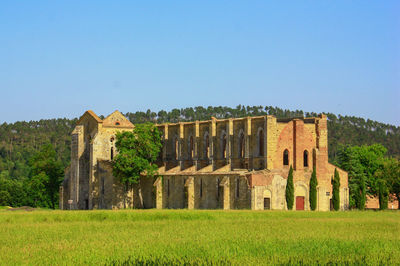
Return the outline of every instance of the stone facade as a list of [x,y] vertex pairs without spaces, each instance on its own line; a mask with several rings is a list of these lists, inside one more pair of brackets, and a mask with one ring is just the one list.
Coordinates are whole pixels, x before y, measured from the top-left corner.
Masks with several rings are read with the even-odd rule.
[[[79,120],[72,136],[71,165],[66,172],[66,178],[60,190],[60,207],[66,209],[107,209],[128,207],[143,208],[231,209],[251,209],[256,210],[271,209],[286,210],[285,192],[286,182],[290,165],[294,168],[295,204],[294,208],[300,210],[309,210],[309,182],[313,167],[316,168],[318,183],[317,210],[325,211],[330,210],[332,190],[331,180],[335,167],[328,162],[327,119],[325,115],[313,118],[279,119],[273,116],[263,116],[232,119],[212,119],[208,121],[202,121],[160,124],[156,126],[162,133],[163,146],[158,163],[160,176],[155,180],[143,177],[138,186],[128,192],[128,197],[122,197],[124,189],[112,175],[111,160],[116,151],[114,145],[116,131],[132,130],[134,126],[118,111],[102,120],[91,111],[87,111]],[[348,177],[345,171],[338,169],[341,180],[341,209],[348,209]]]

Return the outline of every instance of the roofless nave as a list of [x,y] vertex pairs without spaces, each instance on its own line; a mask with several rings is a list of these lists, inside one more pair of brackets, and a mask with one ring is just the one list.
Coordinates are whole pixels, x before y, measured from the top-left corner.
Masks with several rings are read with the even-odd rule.
[[[328,163],[327,120],[325,115],[313,118],[279,119],[273,116],[263,116],[228,119],[175,123],[157,125],[163,136],[163,146],[158,163],[160,177],[154,180],[150,178],[142,178],[138,187],[128,193],[128,201],[124,203],[129,207],[142,208],[235,209],[286,209],[285,193],[286,181],[290,165],[294,167],[295,206],[297,210],[309,210],[309,182],[314,165],[316,168],[318,181],[317,210],[329,210],[332,191],[331,178],[336,167]],[[105,209],[124,208],[123,186],[113,177],[111,160],[115,152],[115,133],[119,131],[132,130],[134,126],[118,110],[102,120],[93,111],[87,111],[80,118],[72,134],[71,163],[61,189],[60,204],[61,208],[86,209]],[[348,194],[347,173],[339,169],[341,179],[340,197],[342,209],[348,209]],[[73,204],[68,206],[68,200]]]

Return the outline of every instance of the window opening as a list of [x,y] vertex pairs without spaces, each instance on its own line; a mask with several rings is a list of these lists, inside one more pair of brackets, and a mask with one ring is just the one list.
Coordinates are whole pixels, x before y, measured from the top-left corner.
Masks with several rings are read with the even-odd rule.
[[258,143],[259,141],[259,156],[264,156],[264,136],[262,128],[260,131],[259,129],[258,139],[259,139]]
[[203,183],[201,178],[200,180],[200,197],[204,196],[203,195]]
[[289,153],[287,149],[286,149],[283,154],[283,165],[289,165]]
[[239,198],[240,194],[239,196],[240,190],[240,180],[238,177],[236,180],[236,198]]
[[225,132],[222,137],[222,158],[224,158],[225,160],[226,156],[227,140]]
[[245,141],[243,131],[240,135],[239,140],[239,158],[244,158],[245,145]]
[[305,150],[303,155],[304,167],[308,167],[309,163],[308,165],[308,152],[309,151]]

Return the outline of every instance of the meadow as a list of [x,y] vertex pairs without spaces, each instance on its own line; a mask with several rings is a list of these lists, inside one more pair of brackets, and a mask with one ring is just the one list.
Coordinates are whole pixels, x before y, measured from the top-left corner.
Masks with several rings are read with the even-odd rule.
[[189,265],[208,264],[235,264],[239,265],[252,264],[361,264],[365,265],[390,264],[400,264],[400,211],[376,212],[372,211],[324,212],[263,211],[178,210],[60,211],[39,210],[31,211],[11,211],[2,209],[0,213],[0,265],[31,264],[69,264],[124,265],[185,264]]

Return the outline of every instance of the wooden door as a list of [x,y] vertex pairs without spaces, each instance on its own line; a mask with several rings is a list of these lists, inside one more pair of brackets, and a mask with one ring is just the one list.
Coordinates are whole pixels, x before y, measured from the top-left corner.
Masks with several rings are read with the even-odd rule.
[[264,210],[269,210],[270,208],[270,198],[264,198]]
[[302,196],[297,196],[296,199],[296,210],[304,210],[304,197]]

